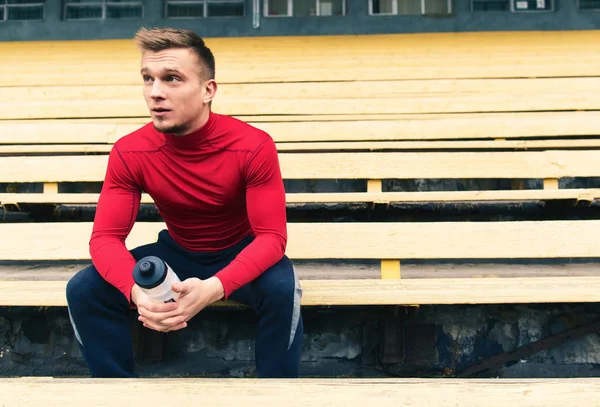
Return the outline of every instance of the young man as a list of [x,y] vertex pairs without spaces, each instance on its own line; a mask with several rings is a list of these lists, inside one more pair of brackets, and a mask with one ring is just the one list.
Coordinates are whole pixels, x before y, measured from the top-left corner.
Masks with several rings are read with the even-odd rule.
[[[71,321],[84,358],[93,377],[134,377],[134,356],[127,315],[132,308],[137,308],[139,319],[146,327],[163,332],[185,329],[188,321],[204,308],[217,300],[230,299],[251,307],[257,312],[256,364],[258,377],[298,377],[303,331],[300,304],[301,290],[291,262],[284,254],[287,240],[285,195],[275,144],[268,134],[233,118],[212,112],[211,103],[217,90],[214,56],[202,39],[191,31],[168,29],[141,29],[135,38],[142,53],[141,70],[144,96],[153,121],[117,141],[110,153],[105,179],[97,207],[90,244],[92,264],[69,280],[66,293]],[[181,294],[177,303],[152,303],[134,282],[132,274],[136,261],[148,255],[160,257],[173,269],[182,281],[172,288]],[[154,242],[128,251],[124,241],[133,227],[138,212],[142,190],[151,196],[167,226]]]

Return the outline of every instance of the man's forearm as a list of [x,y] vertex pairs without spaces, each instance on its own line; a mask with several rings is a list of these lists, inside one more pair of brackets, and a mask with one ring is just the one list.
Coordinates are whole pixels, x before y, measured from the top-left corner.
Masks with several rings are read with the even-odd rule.
[[117,239],[106,236],[95,236],[91,239],[90,246],[90,254],[95,267],[100,275],[110,284],[117,288],[126,298],[131,305],[131,293],[134,283],[132,271],[135,265],[135,260],[122,242]]
[[251,282],[276,263],[283,257],[285,248],[285,239],[281,236],[276,234],[266,233],[259,235],[227,266],[215,275],[221,282],[223,286],[223,292],[225,299],[235,290]]

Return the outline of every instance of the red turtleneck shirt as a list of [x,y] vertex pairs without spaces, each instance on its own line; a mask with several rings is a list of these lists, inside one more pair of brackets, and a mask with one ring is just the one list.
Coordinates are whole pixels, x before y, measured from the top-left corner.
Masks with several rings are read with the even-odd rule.
[[133,227],[138,211],[142,191],[148,193],[153,199],[168,228],[169,233],[178,244],[190,251],[218,251],[234,245],[250,233],[256,237],[229,265],[216,274],[223,285],[226,298],[236,289],[253,280],[283,257],[287,241],[285,195],[275,144],[268,134],[236,119],[211,112],[207,123],[200,129],[186,136],[178,137],[158,132],[150,123],[117,141],[110,153],[105,179],[97,207],[90,244],[90,252],[93,263],[104,279],[117,288],[130,300],[131,289],[134,284],[132,272],[136,262],[125,246],[125,239]]

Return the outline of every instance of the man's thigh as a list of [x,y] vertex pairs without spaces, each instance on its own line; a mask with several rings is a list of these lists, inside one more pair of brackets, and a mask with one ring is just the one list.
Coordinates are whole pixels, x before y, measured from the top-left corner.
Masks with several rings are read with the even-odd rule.
[[301,292],[295,271],[292,263],[288,257],[284,256],[281,260],[268,269],[253,281],[238,289],[231,294],[230,299],[245,305],[255,308],[269,296],[278,297],[278,301],[282,299],[281,297],[289,297],[290,302],[294,300],[294,296],[300,296]]

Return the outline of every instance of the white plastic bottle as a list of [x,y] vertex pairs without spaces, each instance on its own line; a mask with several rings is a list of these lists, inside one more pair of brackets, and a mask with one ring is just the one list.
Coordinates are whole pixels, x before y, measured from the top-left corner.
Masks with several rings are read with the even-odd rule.
[[172,291],[172,285],[180,280],[173,270],[161,259],[155,256],[148,256],[139,260],[136,264],[133,271],[133,277],[135,282],[143,292],[147,294],[152,301],[161,303],[174,302],[178,299],[179,293]]

